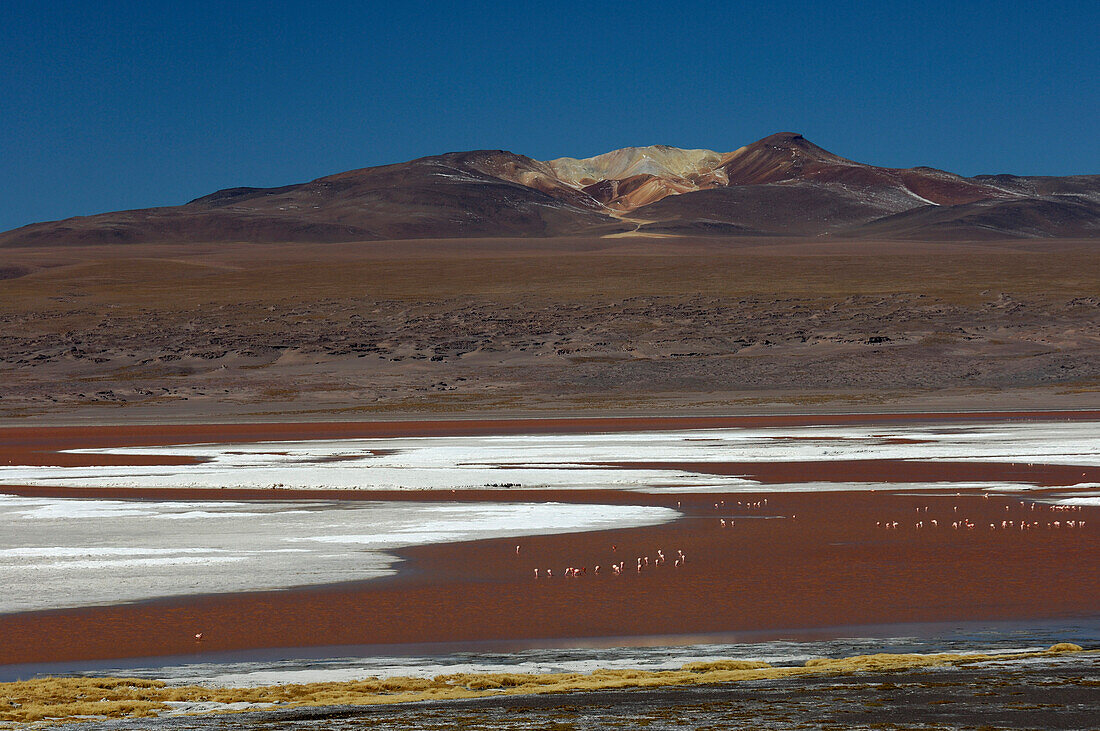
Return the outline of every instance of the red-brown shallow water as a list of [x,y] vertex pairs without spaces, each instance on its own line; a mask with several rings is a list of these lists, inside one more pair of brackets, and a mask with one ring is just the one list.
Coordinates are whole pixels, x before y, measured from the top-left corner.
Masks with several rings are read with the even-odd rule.
[[[984,497],[971,491],[918,494],[878,492],[650,494],[604,490],[371,493],[219,490],[65,490],[61,488],[9,488],[19,494],[188,499],[294,498],[510,501],[521,500],[678,506],[685,516],[669,524],[647,528],[525,538],[517,555],[514,538],[401,549],[402,571],[394,578],[305,589],[158,600],[138,604],[0,615],[0,664],[153,656],[259,648],[670,635],[938,621],[1034,619],[1091,616],[1100,612],[1100,586],[1094,559],[1100,552],[1100,509],[1087,507],[1069,514],[1013,497]],[[203,431],[199,426],[164,433],[102,432],[0,433],[10,454],[75,446],[202,441],[243,441],[250,433],[255,439],[363,436],[367,426],[331,431],[333,425],[281,425],[271,430],[254,426]],[[828,466],[835,479],[866,480],[880,467],[849,463]],[[453,432],[451,422],[435,426],[383,425],[379,433]],[[967,476],[953,474],[948,480],[1006,479],[981,470],[1009,467],[966,464]],[[1033,473],[1036,484],[1065,484],[1059,471]],[[777,481],[791,465],[752,465]],[[584,567],[587,574],[573,579],[563,575],[567,566]],[[509,422],[496,428],[523,434],[526,423]],[[951,523],[966,517],[976,528],[952,530]],[[625,561],[624,575],[611,576],[610,564]],[[672,566],[679,550],[687,557],[684,567]],[[638,557],[650,559],[641,572],[634,570]],[[1020,531],[1020,520],[1040,525]],[[1067,517],[1086,526],[1065,527]],[[668,561],[656,566],[658,548]],[[578,431],[604,430],[590,424]]]
[[925,483],[934,482],[1004,482],[1027,483],[1043,487],[1051,487],[1100,482],[1100,467],[1069,465],[968,461],[950,461],[887,459],[861,459],[855,460],[780,461],[772,462],[648,462],[630,461],[606,463],[586,463],[623,469],[672,470],[717,475],[740,476],[765,484],[794,484],[808,482]]

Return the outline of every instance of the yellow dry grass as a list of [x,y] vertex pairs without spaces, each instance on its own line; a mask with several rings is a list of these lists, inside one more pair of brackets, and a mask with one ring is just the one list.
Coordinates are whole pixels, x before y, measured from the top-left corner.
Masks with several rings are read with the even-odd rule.
[[253,688],[168,687],[163,681],[128,678],[45,678],[0,684],[0,720],[8,728],[31,722],[71,721],[90,718],[149,717],[167,709],[170,701],[225,703],[278,704],[285,706],[311,706],[391,704],[413,701],[470,698],[504,694],[536,694],[637,687],[678,686],[873,671],[880,672],[1051,656],[1086,652],[1078,645],[1061,642],[1044,651],[994,655],[974,654],[878,654],[836,659],[811,659],[802,666],[773,667],[763,662],[728,660],[690,663],[675,671],[652,671],[629,669],[598,669],[589,674],[571,673],[530,674],[512,673],[446,674],[431,679],[402,677],[341,682],[278,685]]

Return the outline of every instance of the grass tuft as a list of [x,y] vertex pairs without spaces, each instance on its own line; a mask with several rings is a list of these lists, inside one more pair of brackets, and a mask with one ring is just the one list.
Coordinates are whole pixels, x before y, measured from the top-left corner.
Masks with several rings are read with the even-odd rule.
[[928,655],[908,654],[880,654],[831,659],[811,659],[802,666],[775,667],[763,662],[734,660],[688,663],[681,670],[599,669],[589,674],[571,673],[526,674],[522,673],[463,673],[440,675],[431,679],[403,677],[351,681],[277,685],[251,688],[168,687],[163,681],[131,678],[45,678],[0,684],[0,722],[21,723],[43,722],[50,723],[91,718],[150,718],[168,709],[168,702],[249,703],[294,706],[367,705],[479,697],[497,695],[559,693],[618,688],[676,686],[878,671],[901,671],[915,668],[971,664],[994,660],[1001,661],[1086,652],[1073,643],[1059,643],[1044,651],[994,655],[945,653]]

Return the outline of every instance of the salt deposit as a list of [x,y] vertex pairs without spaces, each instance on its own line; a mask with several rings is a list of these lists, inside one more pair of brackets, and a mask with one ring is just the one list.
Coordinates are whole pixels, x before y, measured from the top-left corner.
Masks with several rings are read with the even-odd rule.
[[[436,437],[142,447],[79,451],[87,453],[184,456],[205,460],[201,464],[182,466],[38,467],[0,466],[0,484],[58,485],[96,487],[192,487],[384,489],[464,489],[506,485],[528,488],[609,488],[648,491],[687,490],[745,491],[759,489],[759,483],[739,476],[703,475],[678,469],[621,469],[600,464],[622,462],[756,462],[861,460],[876,459],[1100,466],[1100,429],[1095,422],[1002,422],[964,425],[824,426],[720,429],[599,434]],[[1025,484],[990,483],[983,488],[1027,488]],[[880,488],[884,485],[845,483],[843,489]],[[800,485],[769,485],[768,490],[807,489]]]
[[404,546],[485,538],[571,532],[658,524],[676,517],[677,511],[653,507],[550,504],[456,504],[372,502],[142,502],[0,497],[0,575],[4,576],[0,613],[116,603],[156,597],[270,589],[373,578],[395,573],[397,560],[390,551]]

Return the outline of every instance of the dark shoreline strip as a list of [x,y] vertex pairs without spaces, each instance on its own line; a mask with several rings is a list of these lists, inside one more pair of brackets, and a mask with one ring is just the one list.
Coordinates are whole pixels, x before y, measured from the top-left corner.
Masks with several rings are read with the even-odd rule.
[[770,427],[861,424],[904,424],[928,422],[1047,421],[1100,421],[1100,410],[1076,411],[930,412],[925,413],[805,415],[622,417],[562,417],[507,419],[474,419],[355,422],[266,422],[246,424],[150,424],[117,426],[14,426],[0,427],[0,443],[8,448],[52,446],[56,442],[69,442],[69,449],[102,446],[141,446],[179,444],[368,438],[444,436],[601,433],[636,431],[666,431],[734,427]]
[[792,427],[820,425],[942,423],[969,423],[995,421],[1100,421],[1100,411],[1091,411],[934,413],[716,417],[605,417],[366,422],[280,422],[249,424],[223,424],[38,427],[0,427],[0,464],[31,466],[164,466],[200,464],[205,458],[165,455],[72,454],[64,450],[198,444],[254,443],[272,441],[292,441],[469,436],[606,433],[732,428]]

